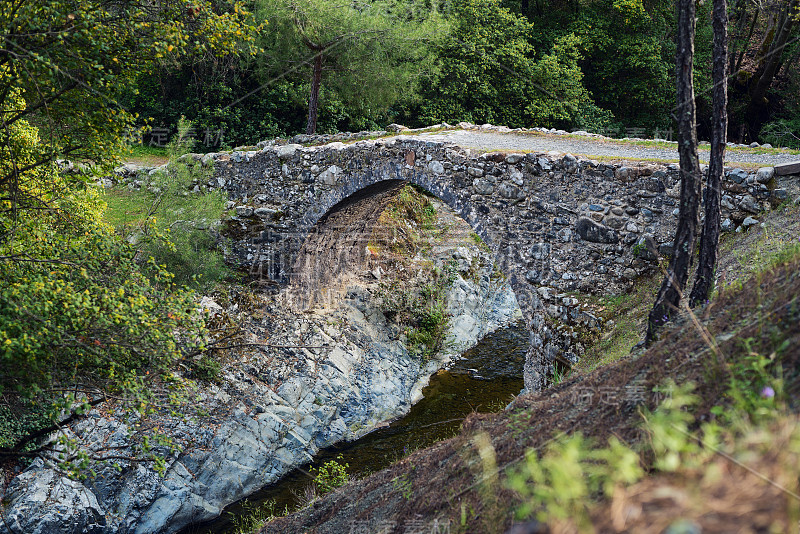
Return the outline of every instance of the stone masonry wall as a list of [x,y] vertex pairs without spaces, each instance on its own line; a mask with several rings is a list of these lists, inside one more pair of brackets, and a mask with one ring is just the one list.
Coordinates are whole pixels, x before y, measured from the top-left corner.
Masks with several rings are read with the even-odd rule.
[[[580,317],[570,308],[578,302],[563,295],[567,292],[618,293],[629,287],[634,279],[656,266],[659,256],[670,255],[680,187],[678,166],[621,166],[580,159],[568,154],[492,153],[475,156],[456,146],[399,136],[394,138],[304,147],[298,145],[268,146],[256,151],[194,155],[201,164],[214,167],[214,177],[205,187],[225,187],[236,213],[227,230],[232,239],[228,259],[275,283],[288,284],[308,266],[295,264],[309,232],[345,199],[377,184],[405,181],[421,186],[443,200],[468,222],[493,251],[498,266],[508,277],[532,332],[531,349],[526,367],[526,388],[541,388],[545,370],[556,360],[573,364],[581,355],[568,325]],[[730,230],[758,223],[754,216],[789,197],[797,178],[777,177],[771,167],[753,173],[733,168],[724,175],[723,229]]]

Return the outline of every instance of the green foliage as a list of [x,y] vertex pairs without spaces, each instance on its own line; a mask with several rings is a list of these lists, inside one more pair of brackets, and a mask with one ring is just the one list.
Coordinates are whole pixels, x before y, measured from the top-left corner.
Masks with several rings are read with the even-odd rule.
[[388,242],[391,251],[405,258],[413,257],[421,247],[426,246],[425,241],[426,234],[435,228],[436,210],[431,200],[430,195],[410,185],[405,185],[391,201],[380,217],[378,223],[381,233],[377,236],[379,241],[373,239],[370,245],[375,251]]
[[220,382],[221,363],[209,355],[204,355],[196,360],[191,360],[189,364],[190,370],[190,377],[194,379],[213,382]]
[[179,157],[192,146],[183,135],[192,127],[184,120],[179,125],[179,135],[169,148],[170,162],[166,168],[142,179],[142,188],[133,192],[123,185],[106,194],[109,207],[109,220],[115,222],[119,230],[128,241],[135,244],[145,258],[152,257],[156,263],[174,274],[174,283],[206,289],[231,274],[217,248],[213,228],[224,215],[226,199],[224,193],[218,190],[203,192],[203,188],[211,176],[211,169],[203,168],[198,161]]
[[404,500],[410,500],[413,495],[413,484],[406,474],[392,479],[392,485],[394,489],[400,493]]
[[578,65],[580,54],[578,50],[579,39],[573,35],[560,36],[538,62],[534,60],[534,49],[527,39],[534,29],[530,23],[501,6],[499,0],[460,0],[454,3],[451,14],[452,28],[448,38],[440,48],[441,74],[424,94],[425,100],[420,111],[421,123],[469,121],[478,123],[487,122],[515,127],[544,126],[573,126],[591,123],[602,126],[610,117],[595,106],[581,82],[583,75]]
[[[35,118],[39,126],[46,129],[48,156],[68,156],[82,161],[110,162],[123,150],[125,135],[137,118],[118,104],[120,95],[139,73],[154,64],[201,56],[224,57],[234,50],[254,50],[254,35],[258,29],[252,23],[252,17],[241,3],[231,3],[228,10],[206,0],[179,0],[157,5],[137,0],[111,3],[101,0],[89,0],[78,3],[61,0],[45,0],[34,2],[3,0],[0,9],[0,37],[6,50],[0,57],[2,110],[15,110],[3,120],[13,122],[22,118]],[[9,90],[19,87],[31,106],[22,110],[9,105]]]
[[420,191],[412,185],[407,185],[402,188],[397,196],[393,199],[388,208],[390,214],[397,220],[411,221],[423,229],[431,229],[436,220],[436,210],[430,199],[429,194]]
[[761,130],[760,136],[763,143],[769,143],[774,146],[800,149],[800,119],[795,118],[793,119],[779,119],[768,123],[763,126]]
[[431,280],[422,286],[418,294],[408,291],[408,286],[395,280],[390,285],[381,284],[382,313],[402,325],[406,325],[406,345],[410,352],[424,360],[431,358],[444,347],[447,331],[451,321],[446,310],[446,295],[457,275],[456,267],[452,262],[441,268],[434,268],[431,274]]
[[[49,426],[53,423],[53,417],[49,406],[44,403],[22,402],[15,406],[8,404],[0,404],[0,449],[9,448],[13,446],[20,440],[31,433]],[[21,452],[28,452],[36,446],[33,442],[21,448]]]
[[[657,128],[663,131],[671,124],[669,113],[674,101],[674,43],[674,12],[672,3],[664,0],[645,2],[638,0],[602,0],[579,5],[566,0],[550,4],[547,9],[539,9],[528,13],[533,26],[528,39],[536,50],[545,50],[560,39],[573,39],[580,54],[578,65],[583,74],[583,83],[598,107],[612,113],[617,122],[613,124],[624,134],[624,127],[640,127],[650,131]],[[587,129],[612,126],[591,121],[583,121]]]
[[[172,372],[176,362],[192,351],[201,350],[206,336],[204,322],[194,303],[194,293],[174,286],[171,274],[151,261],[135,262],[136,251],[114,234],[101,220],[104,208],[96,187],[59,173],[53,165],[36,164],[49,149],[40,141],[37,129],[21,118],[7,125],[5,143],[1,145],[0,172],[15,175],[13,183],[0,181],[0,280],[0,391],[3,395],[3,418],[16,417],[16,424],[4,424],[1,435],[3,452],[17,453],[39,446],[34,433],[56,422],[87,413],[91,402],[114,396],[124,408],[147,414],[156,404],[175,407],[187,398],[192,385]],[[60,465],[69,476],[79,476],[91,459],[74,439],[61,434]],[[17,95],[14,100],[15,109],[25,109],[24,100]],[[145,447],[139,452],[155,457],[154,449]]]
[[[716,406],[712,408],[712,412],[723,421],[731,422],[732,418],[741,417],[746,414],[746,418],[767,419],[778,414],[777,408],[785,396],[783,385],[782,368],[776,353],[766,356],[752,350],[754,339],[749,338],[742,340],[744,347],[743,356],[728,366],[731,374],[726,398],[733,403],[733,410],[722,406]],[[782,346],[781,353],[788,349],[790,341],[788,339]]]
[[[533,448],[527,451],[524,464],[508,472],[506,485],[522,497],[522,502],[516,511],[517,518],[527,518],[534,515],[541,521],[558,519],[571,521],[581,530],[591,529],[589,511],[598,495],[611,498],[617,490],[638,482],[645,474],[640,455],[615,437],[610,438],[606,447],[597,447],[578,433],[570,436],[560,436],[550,443],[541,456]],[[660,471],[671,472],[699,467],[711,458],[721,444],[721,428],[713,424],[703,424],[698,435],[689,431],[696,418],[689,410],[697,404],[698,398],[692,394],[693,384],[677,385],[670,380],[660,390],[668,395],[655,411],[643,410],[644,428],[649,436],[649,451],[653,458],[652,467]]]
[[651,413],[645,409],[643,415],[650,438],[651,446],[655,456],[654,466],[658,469],[664,471],[676,471],[681,465],[681,461],[699,450],[696,442],[690,438],[689,427],[694,421],[694,417],[686,408],[696,405],[698,401],[697,397],[691,393],[694,388],[693,384],[689,383],[678,386],[671,380],[658,390],[668,395],[656,411]]
[[550,378],[552,385],[557,385],[563,382],[564,379],[569,376],[570,372],[569,369],[565,369],[565,368],[554,363],[551,369],[551,373]]
[[550,518],[571,519],[581,527],[589,526],[588,510],[592,496],[603,490],[609,496],[617,486],[633,484],[644,475],[638,455],[618,440],[612,437],[607,448],[597,449],[579,433],[574,435],[559,437],[549,445],[540,459],[535,450],[528,450],[524,464],[508,473],[507,486],[518,493],[524,500],[516,512],[517,518],[526,518],[535,514],[539,520],[545,521]]
[[[379,0],[363,3],[354,3],[341,0],[258,0],[257,13],[260,19],[269,21],[271,31],[262,33],[260,43],[266,52],[258,59],[259,77],[263,80],[289,75],[290,80],[307,80],[314,55],[319,55],[323,63],[322,86],[328,90],[322,97],[321,121],[334,125],[370,126],[375,119],[386,120],[389,107],[404,96],[416,94],[416,87],[434,66],[430,45],[443,30],[443,22],[436,9],[426,2],[417,0],[401,2],[393,0]],[[294,73],[301,61],[305,67],[301,72]],[[325,117],[331,113],[339,118]]]
[[227,512],[231,519],[234,534],[249,534],[258,530],[263,527],[266,523],[278,516],[275,511],[276,505],[275,501],[271,500],[264,503],[257,504],[245,499],[241,505],[242,510],[238,512]]
[[331,460],[325,463],[317,469],[310,470],[314,476],[314,482],[322,495],[346,484],[350,479],[347,471],[349,464],[341,461],[343,456],[339,455],[336,460]]

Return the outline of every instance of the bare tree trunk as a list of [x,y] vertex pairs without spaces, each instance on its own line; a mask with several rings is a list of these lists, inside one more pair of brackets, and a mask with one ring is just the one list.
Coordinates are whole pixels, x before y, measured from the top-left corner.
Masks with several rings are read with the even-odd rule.
[[680,213],[674,241],[674,253],[650,314],[646,339],[647,344],[655,341],[658,328],[664,325],[676,312],[687,281],[695,244],[698,223],[701,182],[696,133],[696,111],[693,81],[693,65],[695,25],[695,0],[677,0],[678,29],[676,67],[678,140],[681,172],[681,184]]
[[707,300],[712,286],[716,264],[720,231],[721,176],[723,172],[727,135],[727,74],[726,70],[728,47],[727,27],[728,23],[726,0],[713,0],[713,11],[712,22],[714,35],[713,42],[713,109],[711,151],[705,195],[705,220],[701,235],[699,259],[695,282],[689,300],[690,306],[694,307]]
[[781,58],[793,28],[800,4],[800,0],[789,0],[784,11],[779,14],[773,31],[774,35],[765,50],[750,84],[750,98],[747,115],[751,135],[755,136],[760,130],[764,114],[767,108],[766,94],[772,83],[782,63]]
[[[737,74],[740,69],[745,54],[747,50],[747,45],[750,41],[756,25],[760,12],[758,5],[756,8],[756,12],[754,13],[752,22],[750,26],[749,31],[741,46],[742,46],[738,59],[733,67],[732,72]],[[731,61],[733,64],[733,54],[731,57]]]
[[314,59],[313,70],[311,84],[311,91],[309,101],[308,121],[307,123],[306,134],[310,135],[315,133],[317,124],[319,101],[319,92],[321,83],[322,67],[322,53],[318,52]]

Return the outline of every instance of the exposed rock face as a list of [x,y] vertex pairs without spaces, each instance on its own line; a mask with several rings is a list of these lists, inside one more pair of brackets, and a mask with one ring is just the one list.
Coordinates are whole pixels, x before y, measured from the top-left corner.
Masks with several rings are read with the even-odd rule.
[[[429,376],[489,332],[520,318],[519,308],[509,284],[495,275],[489,252],[465,234],[404,263],[408,277],[401,282],[411,292],[426,280],[415,273],[426,264],[454,265],[458,275],[446,292],[446,310],[451,316],[445,349],[428,362],[408,353],[400,326],[387,319],[381,309],[381,282],[391,282],[393,273],[383,273],[380,282],[373,274],[379,267],[370,256],[342,265],[336,281],[346,281],[336,298],[296,314],[286,305],[285,294],[261,295],[258,306],[245,309],[204,298],[200,305],[216,314],[226,314],[243,323],[253,343],[268,341],[260,350],[242,350],[223,368],[220,385],[207,384],[200,392],[202,404],[211,415],[198,421],[159,417],[158,424],[183,447],[179,454],[167,453],[167,473],[162,479],[149,463],[119,462],[121,470],[98,464],[95,475],[82,482],[66,479],[40,458],[10,482],[4,493],[0,533],[173,533],[190,523],[214,518],[225,506],[280,478],[294,467],[304,463],[320,449],[342,440],[356,439],[384,422],[405,414],[420,396]],[[79,436],[91,448],[116,447],[113,453],[123,456],[131,451],[127,429],[134,421],[117,419],[104,406],[66,432]],[[373,198],[357,213],[369,213],[383,205]],[[452,213],[444,226],[451,226],[459,220]]]

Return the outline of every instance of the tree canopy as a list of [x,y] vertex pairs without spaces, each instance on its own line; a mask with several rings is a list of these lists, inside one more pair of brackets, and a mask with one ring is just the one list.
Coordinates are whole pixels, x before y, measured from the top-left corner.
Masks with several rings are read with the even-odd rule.
[[422,79],[430,76],[434,66],[431,48],[444,29],[444,22],[436,9],[420,1],[375,0],[370,2],[352,2],[340,0],[258,0],[256,11],[260,18],[269,21],[271,31],[262,34],[260,42],[265,51],[258,61],[262,79],[269,79],[296,70],[311,80],[307,134],[316,130],[319,93],[321,84],[337,94],[343,103],[354,112],[374,116],[382,114],[404,94],[415,94]]
[[[44,1],[8,0],[2,2],[0,45],[0,277],[0,389],[4,399],[0,421],[0,455],[17,452],[99,400],[117,399],[133,410],[144,411],[154,401],[168,401],[188,385],[174,373],[175,363],[202,348],[206,338],[203,319],[195,305],[192,291],[172,284],[172,274],[121,239],[101,220],[104,207],[90,170],[74,173],[65,171],[67,164],[56,159],[69,157],[85,168],[111,168],[126,147],[126,135],[138,118],[117,101],[121,88],[133,81],[138,70],[163,59],[201,53],[221,53],[253,46],[255,25],[246,22],[251,16],[236,3],[229,11],[217,12],[211,3],[178,1],[156,5],[140,1]],[[25,407],[42,406],[44,418],[33,426],[10,430],[4,425]]]
[[461,121],[488,122],[516,127],[545,126],[584,126],[591,122],[604,123],[609,116],[597,108],[582,82],[583,74],[578,65],[580,40],[572,34],[560,37],[544,51],[537,51],[528,39],[534,32],[534,26],[524,18],[501,6],[499,1],[460,0],[452,4],[452,29],[438,50],[440,73],[424,94],[420,114],[421,122]]

